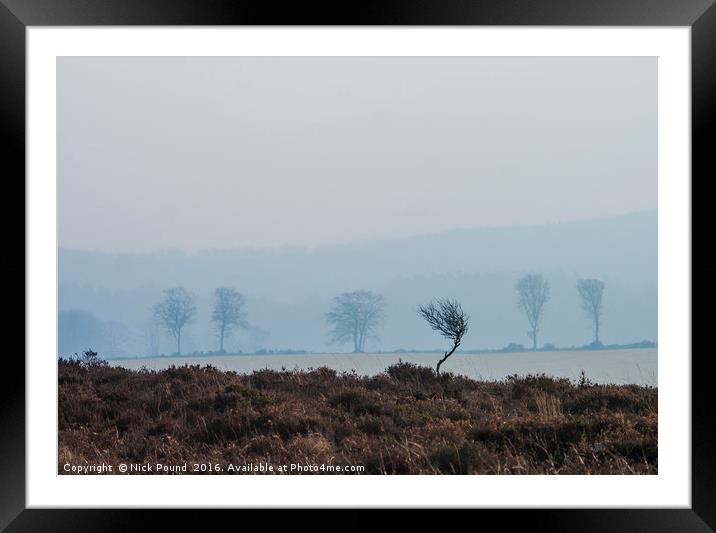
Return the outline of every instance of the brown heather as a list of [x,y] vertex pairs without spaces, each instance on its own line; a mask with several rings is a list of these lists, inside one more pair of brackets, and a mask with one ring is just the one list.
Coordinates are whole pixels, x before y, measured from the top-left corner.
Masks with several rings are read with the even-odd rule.
[[363,466],[366,474],[657,474],[657,388],[635,386],[595,385],[583,378],[579,383],[542,376],[512,377],[500,382],[482,382],[447,373],[437,376],[433,369],[400,362],[374,378],[340,373],[324,368],[304,372],[262,370],[247,376],[200,366],[172,367],[162,371],[133,371],[95,363],[59,360],[59,473],[63,464],[86,465],[132,463],[179,465],[192,462],[242,465],[252,463]]

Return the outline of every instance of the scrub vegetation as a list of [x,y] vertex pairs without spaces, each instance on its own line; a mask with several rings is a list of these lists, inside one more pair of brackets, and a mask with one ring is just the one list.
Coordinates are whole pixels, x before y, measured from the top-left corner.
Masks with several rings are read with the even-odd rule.
[[657,388],[632,385],[595,385],[584,376],[577,382],[533,375],[492,382],[477,381],[445,372],[438,375],[434,369],[401,362],[370,378],[323,368],[307,371],[257,371],[249,375],[221,371],[209,366],[171,367],[163,371],[131,370],[109,366],[92,352],[81,360],[59,360],[59,473],[65,473],[63,465],[110,464],[117,473],[119,463],[160,464],[170,466],[197,463],[219,465],[224,474],[228,465],[290,464],[362,467],[360,474],[657,474]]

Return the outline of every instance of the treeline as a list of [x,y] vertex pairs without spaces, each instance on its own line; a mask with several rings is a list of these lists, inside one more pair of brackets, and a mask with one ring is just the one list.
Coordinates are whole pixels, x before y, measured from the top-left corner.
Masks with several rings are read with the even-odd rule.
[[[340,345],[350,344],[354,353],[363,353],[369,340],[378,338],[378,330],[385,316],[385,297],[366,290],[341,293],[334,298],[323,318],[330,329],[331,342]],[[184,287],[175,287],[163,290],[163,299],[152,308],[153,324],[165,331],[176,344],[176,354],[182,354],[182,336],[186,328],[196,322],[197,308],[195,295]],[[245,297],[234,287],[220,287],[214,290],[210,321],[216,333],[218,355],[225,353],[225,341],[238,330],[249,328]],[[529,329],[527,333],[532,342],[532,350],[538,349],[538,338],[544,314],[550,298],[550,285],[542,274],[530,274],[519,279],[515,286],[517,307],[524,315]],[[580,299],[582,310],[594,326],[594,338],[591,346],[601,346],[600,329],[603,306],[604,283],[597,279],[579,279],[576,286]],[[445,326],[440,324],[440,313],[447,315],[453,314],[452,319],[457,319],[456,313],[463,313],[457,302],[445,300],[438,301],[419,308],[419,313],[430,325],[444,336],[454,340],[454,332],[446,331]],[[460,342],[466,332],[468,316],[464,314],[465,330],[460,335]]]
[[[332,341],[339,344],[352,343],[354,352],[359,353],[364,352],[366,340],[377,337],[377,330],[384,316],[384,298],[369,291],[356,291],[342,294],[333,299],[331,309],[326,315],[326,321],[331,327]],[[517,306],[526,318],[529,329],[527,333],[532,342],[532,349],[536,350],[538,346],[538,337],[546,307],[550,297],[550,285],[542,274],[529,274],[519,279],[515,286],[517,297]],[[459,303],[453,300],[442,299],[419,308],[419,315],[426,320],[431,327],[446,337],[454,340],[456,332],[440,320],[452,321],[457,330],[462,329],[458,322],[470,318],[463,313]],[[596,347],[601,345],[600,330],[603,307],[604,282],[597,279],[578,279],[576,286],[580,299],[582,310],[594,325],[594,338],[591,345]],[[466,332],[467,324],[460,334],[460,341]],[[483,324],[482,327],[489,327],[489,324]]]

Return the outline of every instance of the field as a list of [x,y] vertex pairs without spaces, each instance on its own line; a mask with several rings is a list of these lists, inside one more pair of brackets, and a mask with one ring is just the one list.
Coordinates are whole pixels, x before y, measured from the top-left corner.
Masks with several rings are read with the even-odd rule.
[[512,377],[499,381],[479,381],[447,373],[437,376],[431,368],[401,362],[374,376],[341,373],[325,368],[308,371],[261,370],[245,375],[206,366],[182,366],[160,370],[130,370],[101,363],[59,360],[59,474],[73,473],[67,465],[77,468],[106,464],[116,473],[120,464],[149,465],[148,473],[240,473],[270,466],[275,474],[285,464],[289,473],[436,474],[657,474],[657,388],[632,385],[596,385],[584,377],[578,382],[541,376]]

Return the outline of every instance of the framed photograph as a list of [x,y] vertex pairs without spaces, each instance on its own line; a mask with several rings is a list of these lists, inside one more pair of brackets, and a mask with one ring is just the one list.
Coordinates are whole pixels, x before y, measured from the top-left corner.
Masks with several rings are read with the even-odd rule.
[[[716,526],[714,444],[705,355],[694,342],[692,302],[692,276],[712,274],[712,254],[691,250],[698,223],[692,177],[705,176],[714,156],[706,135],[714,120],[716,10],[710,1],[606,3],[596,10],[589,2],[365,4],[349,15],[318,4],[279,12],[254,3],[180,1],[165,5],[0,0],[3,128],[8,132],[5,223],[14,249],[3,255],[2,271],[26,312],[7,319],[8,333],[25,325],[24,360],[10,357],[2,418],[3,525],[11,531],[141,528],[136,509],[379,508],[503,509],[541,531],[632,531],[635,523],[650,531],[710,531]],[[24,235],[11,231],[24,216]]]

